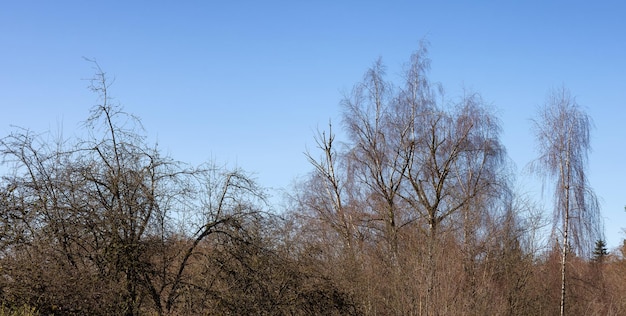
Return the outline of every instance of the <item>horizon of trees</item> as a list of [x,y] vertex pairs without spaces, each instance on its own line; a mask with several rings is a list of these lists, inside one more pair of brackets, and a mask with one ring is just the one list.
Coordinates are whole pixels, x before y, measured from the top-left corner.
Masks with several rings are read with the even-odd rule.
[[626,242],[612,254],[607,251],[596,201],[585,175],[591,121],[565,87],[552,93],[534,122],[540,151],[531,169],[555,181],[554,219],[551,224],[532,200],[515,190],[513,171],[500,138],[502,127],[491,106],[476,92],[466,91],[460,96],[448,97],[442,86],[429,80],[428,44],[421,44],[405,65],[399,81],[390,80],[379,58],[341,102],[342,124],[347,140],[337,141],[332,122],[314,136],[318,148],[305,154],[312,171],[292,187],[279,212],[269,201],[266,189],[243,170],[225,168],[212,161],[196,167],[172,159],[148,142],[139,120],[111,101],[109,80],[98,64],[90,88],[99,98],[83,125],[83,136],[65,138],[19,129],[0,139],[1,163],[9,169],[0,179],[0,315],[145,315],[185,315],[208,314],[231,315],[547,315],[625,315],[626,311]]

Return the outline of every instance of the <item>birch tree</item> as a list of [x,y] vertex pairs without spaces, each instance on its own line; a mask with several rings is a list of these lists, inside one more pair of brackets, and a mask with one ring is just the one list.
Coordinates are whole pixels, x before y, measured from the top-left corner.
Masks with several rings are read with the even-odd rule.
[[591,148],[590,139],[591,119],[580,106],[566,87],[551,92],[545,104],[539,111],[533,125],[535,134],[539,157],[531,164],[531,170],[537,174],[554,181],[554,221],[553,232],[560,238],[561,250],[561,286],[560,315],[564,315],[566,311],[566,290],[567,260],[570,252],[584,256],[588,255],[593,243],[600,234],[600,219],[598,203],[596,197],[589,184],[587,176],[588,154]]
[[457,213],[479,204],[486,205],[485,200],[491,198],[500,189],[498,173],[503,162],[504,149],[499,140],[500,129],[496,119],[485,107],[479,95],[473,94],[462,98],[456,106],[456,111],[450,110],[444,105],[435,106],[416,111],[412,133],[410,164],[405,175],[409,185],[403,193],[403,197],[411,206],[414,212],[427,223],[427,258],[426,262],[428,271],[426,301],[427,314],[436,314],[435,307],[436,295],[435,291],[437,284],[435,255],[437,240],[443,222]]
[[366,73],[363,81],[355,86],[351,94],[341,102],[344,110],[343,119],[349,139],[353,146],[348,154],[354,171],[359,182],[363,184],[367,191],[372,223],[383,223],[381,230],[391,250],[392,258],[396,258],[398,250],[398,229],[400,225],[399,220],[399,194],[405,171],[408,167],[407,152],[409,148],[404,142],[408,135],[409,130],[402,126],[402,122],[397,115],[404,113],[397,109],[398,104],[391,82],[385,80],[385,67],[380,59]]

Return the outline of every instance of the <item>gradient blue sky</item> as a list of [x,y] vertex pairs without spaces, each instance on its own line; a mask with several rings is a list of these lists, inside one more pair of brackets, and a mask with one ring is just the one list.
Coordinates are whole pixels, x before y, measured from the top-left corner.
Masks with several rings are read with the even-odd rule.
[[195,164],[212,159],[254,172],[262,185],[277,189],[288,187],[293,179],[311,170],[302,152],[314,146],[313,137],[316,128],[325,128],[329,118],[339,125],[341,98],[380,55],[387,65],[390,78],[399,78],[401,66],[424,37],[431,42],[432,80],[442,82],[450,96],[458,95],[464,87],[478,92],[498,110],[504,130],[503,140],[517,168],[520,191],[541,201],[540,188],[536,181],[522,171],[536,155],[530,121],[551,88],[566,85],[595,120],[590,161],[590,181],[601,201],[609,247],[616,247],[625,236],[621,231],[626,226],[625,197],[626,75],[626,6],[623,2],[561,1],[526,1],[515,4],[510,1],[227,1],[3,1],[0,6],[0,135],[8,135],[14,125],[40,131],[62,129],[67,136],[78,130],[79,122],[86,118],[97,97],[88,91],[84,79],[93,76],[92,66],[81,57],[95,58],[115,82],[110,92],[127,110],[141,117],[148,135],[175,158]]

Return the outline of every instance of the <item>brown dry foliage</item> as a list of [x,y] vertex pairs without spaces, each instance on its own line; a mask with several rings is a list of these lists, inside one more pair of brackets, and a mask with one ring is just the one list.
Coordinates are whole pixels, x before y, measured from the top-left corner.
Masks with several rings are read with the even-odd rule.
[[[401,89],[385,81],[382,63],[378,62],[344,103],[349,141],[339,144],[331,130],[317,135],[321,159],[307,152],[314,171],[294,187],[281,214],[271,213],[264,190],[243,171],[212,166],[191,167],[163,156],[158,149],[147,145],[135,120],[109,101],[104,73],[99,72],[93,87],[101,98],[86,125],[87,139],[51,139],[22,129],[0,140],[1,161],[12,170],[0,179],[0,309],[1,314],[88,315],[555,315],[560,311],[560,247],[541,247],[536,237],[541,227],[531,203],[524,204],[511,187],[496,119],[477,94],[469,94],[454,102],[437,103],[436,97],[444,97],[424,76],[429,64],[425,48],[413,55]],[[568,312],[578,315],[626,315],[626,242],[620,253],[615,252],[598,261],[572,254],[567,263]]]

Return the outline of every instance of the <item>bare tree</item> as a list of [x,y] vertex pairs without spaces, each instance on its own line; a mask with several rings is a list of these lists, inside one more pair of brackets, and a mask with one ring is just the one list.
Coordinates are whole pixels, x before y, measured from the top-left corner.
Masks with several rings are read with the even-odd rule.
[[[396,116],[403,113],[397,109],[398,103],[394,93],[392,84],[385,80],[385,67],[380,59],[365,74],[363,82],[355,86],[351,94],[342,101],[343,109],[343,119],[349,138],[353,145],[349,154],[349,159],[358,180],[366,187],[368,192],[371,212],[370,223],[383,223],[382,232],[391,251],[393,261],[397,257],[398,247],[398,230],[401,225],[399,214],[400,191],[404,175],[408,167],[408,147],[404,142],[409,131]],[[377,229],[375,225],[371,227]]]
[[346,202],[346,188],[348,180],[347,177],[342,177],[341,169],[342,155],[336,150],[335,135],[332,130],[332,126],[329,122],[329,127],[328,132],[318,132],[316,139],[317,147],[322,151],[323,155],[320,159],[314,158],[311,153],[307,152],[306,157],[315,169],[313,176],[310,183],[314,187],[304,199],[308,199],[310,208],[315,210],[318,216],[332,227],[341,238],[347,247],[349,252],[353,254],[354,248],[355,236],[358,231],[356,227],[352,212],[350,212]]
[[[87,136],[82,139],[49,139],[22,129],[0,140],[0,153],[5,164],[10,164],[13,173],[3,176],[0,195],[2,244],[0,256],[4,264],[12,262],[6,276],[14,290],[14,297],[36,307],[42,312],[93,314],[110,313],[136,315],[151,311],[160,314],[172,312],[176,307],[188,281],[189,266],[198,261],[190,260],[203,240],[214,234],[232,235],[232,231],[244,229],[243,221],[260,214],[264,205],[264,191],[247,175],[239,170],[229,171],[212,165],[192,168],[163,156],[157,148],[146,145],[139,121],[112,102],[108,94],[109,82],[96,63],[97,73],[90,87],[100,97],[85,125]],[[38,290],[53,286],[55,290]],[[37,273],[22,273],[30,269]],[[18,267],[26,262],[25,268]]]
[[599,208],[597,200],[588,182],[586,171],[590,146],[590,137],[591,119],[580,107],[567,89],[563,88],[552,92],[534,120],[534,128],[538,150],[539,158],[530,165],[532,171],[547,178],[554,179],[554,231],[560,231],[561,243],[561,287],[560,314],[564,315],[566,311],[566,271],[568,254],[572,251],[584,256],[588,255],[593,243],[600,235]]
[[[417,107],[413,112],[412,138],[410,156],[410,163],[406,173],[406,178],[409,184],[403,195],[414,211],[427,222],[428,248],[428,285],[426,298],[427,314],[434,314],[434,292],[436,284],[435,275],[436,263],[434,262],[438,231],[442,222],[457,212],[487,205],[487,200],[494,198],[502,188],[502,181],[498,175],[502,170],[504,150],[499,140],[500,129],[497,120],[486,108],[477,94],[471,94],[462,98],[452,111],[446,109],[445,105]],[[471,239],[470,234],[466,234],[466,238]]]
[[[478,228],[469,226],[471,218],[480,221],[481,210],[493,203],[506,189],[503,168],[505,150],[499,140],[500,127],[496,118],[491,114],[478,94],[464,95],[459,102],[451,104],[436,99],[443,96],[441,89],[435,89],[425,76],[431,63],[427,56],[427,46],[425,42],[411,57],[410,63],[405,67],[402,88],[395,88],[385,77],[385,68],[379,59],[366,73],[363,81],[355,86],[351,94],[342,101],[343,119],[348,137],[345,170],[354,176],[359,187],[362,211],[360,221],[372,237],[383,236],[393,268],[387,272],[399,278],[385,292],[384,304],[394,300],[399,310],[418,312],[424,305],[428,314],[435,313],[434,289],[436,284],[436,244],[442,222],[463,209],[465,216],[465,239],[470,246],[471,234]],[[319,188],[327,193],[328,205],[320,215],[334,223],[335,230],[348,237],[347,221],[344,201],[337,175],[336,154],[332,149],[334,137],[321,134],[317,143],[324,153],[323,159],[317,160],[308,157],[325,185]],[[417,270],[399,265],[401,236],[407,240],[417,240],[408,233],[401,233],[403,228],[416,228],[427,236],[426,260],[412,260],[405,257],[405,262],[424,263],[427,268],[425,305],[420,297],[406,298],[408,285],[402,285],[401,276],[404,272]]]

